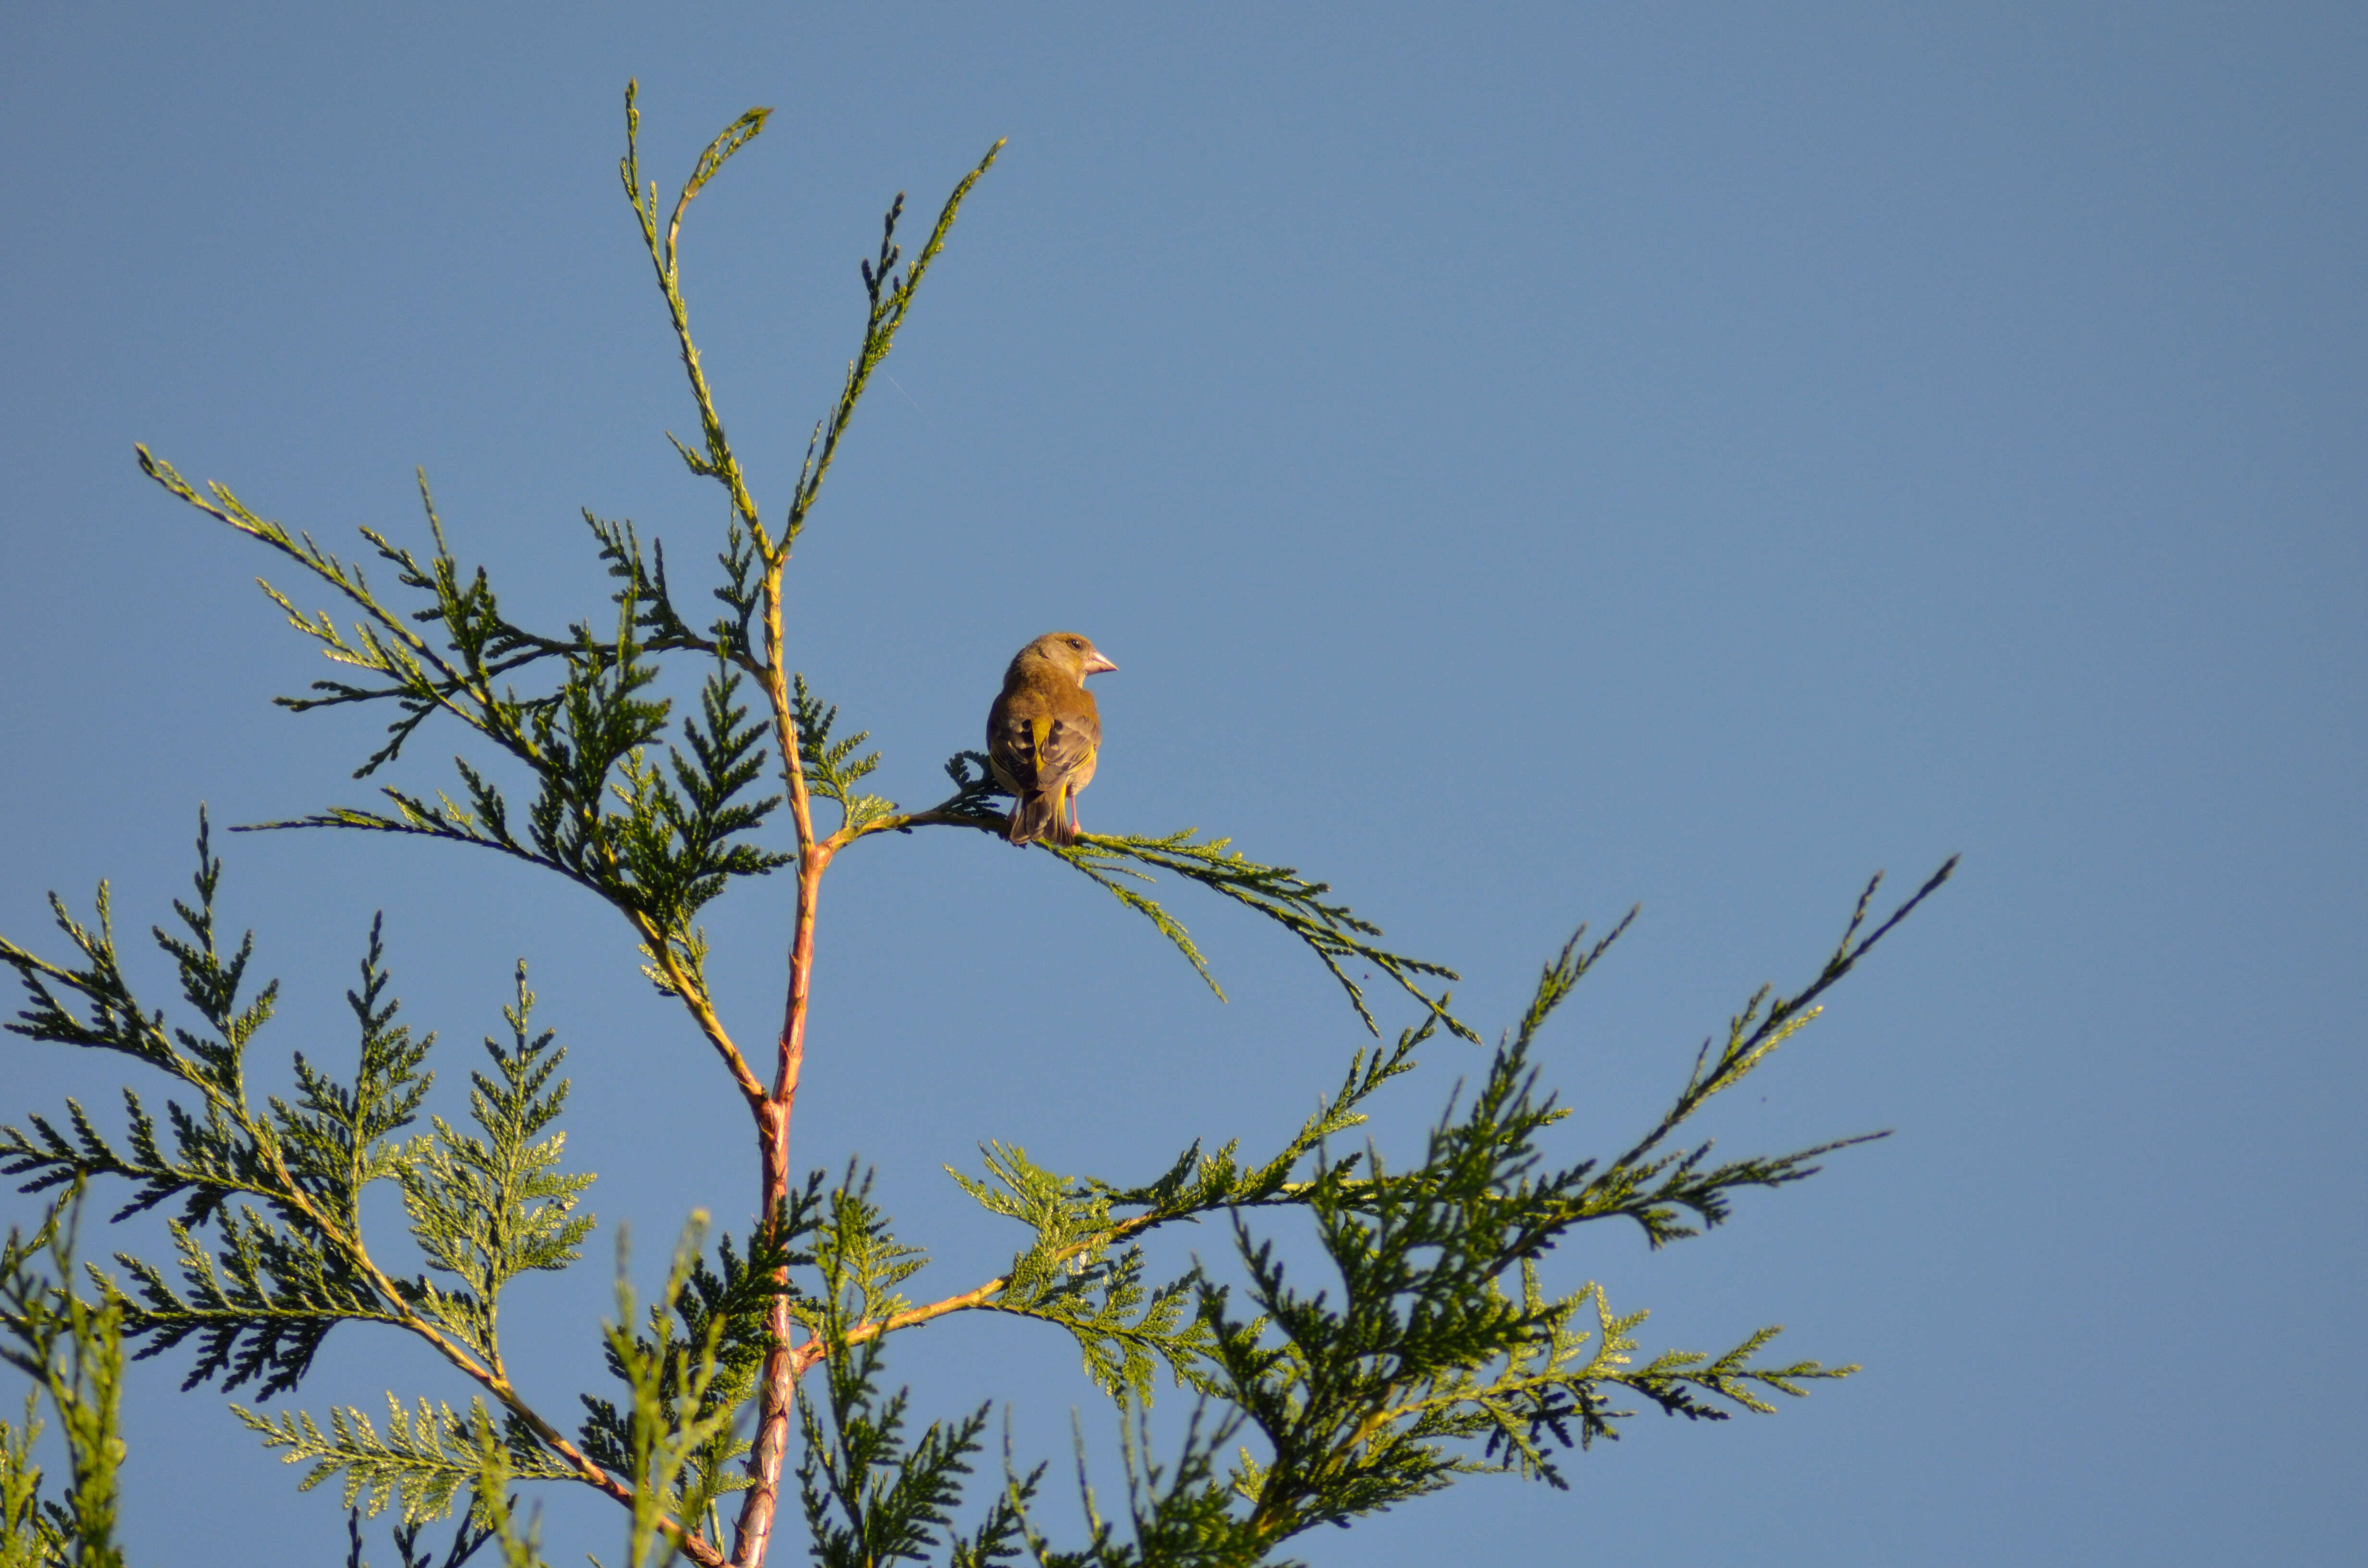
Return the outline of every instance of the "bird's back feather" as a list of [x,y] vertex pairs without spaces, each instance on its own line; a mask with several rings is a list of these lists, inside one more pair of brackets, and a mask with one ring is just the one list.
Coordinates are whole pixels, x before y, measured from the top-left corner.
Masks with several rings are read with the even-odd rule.
[[987,729],[989,760],[999,782],[1016,797],[1008,838],[1016,845],[1042,838],[1056,844],[1074,842],[1069,822],[1072,797],[1093,778],[1100,736],[1098,705],[1082,683],[1043,661],[1016,660],[990,712]]

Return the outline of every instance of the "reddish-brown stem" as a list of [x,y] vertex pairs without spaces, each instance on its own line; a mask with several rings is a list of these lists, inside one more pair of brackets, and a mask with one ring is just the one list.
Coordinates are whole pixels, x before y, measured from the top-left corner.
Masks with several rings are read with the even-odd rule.
[[[790,1130],[803,1059],[814,954],[814,912],[820,880],[834,852],[832,844],[810,844],[803,853],[795,934],[791,952],[791,982],[780,1039],[776,1083],[760,1115],[759,1132],[763,1212],[768,1223],[784,1212],[791,1182],[789,1162]],[[751,1466],[757,1483],[744,1506],[739,1527],[739,1562],[750,1568],[761,1563],[779,1506],[779,1478],[786,1461],[795,1381],[804,1366],[791,1342],[793,1322],[787,1295],[775,1297],[768,1322],[769,1345]]]
[[[661,232],[655,187],[641,181],[633,88],[628,87],[628,149],[620,170],[670,314],[701,421],[705,456],[675,443],[692,470],[717,478],[728,491],[736,519],[763,559],[761,664],[743,648],[734,660],[762,680],[769,703],[796,834],[798,878],[795,929],[790,954],[790,981],[774,1085],[765,1091],[727,1035],[702,989],[672,951],[665,933],[643,933],[667,983],[680,994],[731,1071],[756,1119],[760,1159],[760,1225],[775,1224],[789,1199],[791,1121],[803,1060],[814,956],[814,913],[820,881],[837,849],[859,835],[846,824],[827,841],[815,834],[802,762],[798,717],[784,661],[782,579],[789,554],[870,371],[886,353],[913,289],[943,244],[958,205],[1004,144],[998,141],[977,169],[958,184],[927,244],[894,287],[893,309],[884,310],[875,283],[862,352],[828,421],[817,464],[811,450],[779,540],[768,533],[723,430],[689,330],[679,282],[678,234],[686,207],[723,160],[761,129],[767,110],[752,110],[710,146]],[[776,1300],[769,1322],[771,1344],[758,1401],[758,1427],[732,1561],[736,1568],[761,1568],[774,1527],[796,1379],[814,1357],[800,1360],[791,1341],[793,1324],[785,1294]],[[415,648],[425,645],[399,626]]]
[[[794,933],[790,958],[790,985],[780,1038],[776,1076],[769,1098],[786,1110],[793,1103],[802,1066],[813,963],[815,910],[821,878],[836,852],[836,841],[808,845],[803,853]],[[768,1177],[768,1201],[776,1203],[788,1195],[786,1169],[777,1182]]]
[[[763,674],[798,842],[798,878],[794,931],[789,955],[789,983],[773,1086],[756,1106],[760,1163],[760,1224],[771,1225],[784,1211],[790,1190],[790,1141],[791,1119],[803,1059],[813,970],[815,911],[820,883],[838,844],[817,838],[802,764],[797,720],[785,665],[781,585],[787,545],[767,562],[762,604],[765,660]],[[775,1298],[768,1324],[770,1344],[759,1393],[757,1423],[749,1465],[752,1482],[738,1517],[734,1562],[737,1568],[761,1568],[779,1514],[780,1477],[785,1464],[799,1365],[791,1340],[793,1322],[786,1294]]]

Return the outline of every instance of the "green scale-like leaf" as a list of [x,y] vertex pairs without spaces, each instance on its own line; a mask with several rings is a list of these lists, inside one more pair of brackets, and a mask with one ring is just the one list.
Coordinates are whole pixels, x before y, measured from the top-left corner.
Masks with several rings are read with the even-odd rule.
[[826,706],[810,693],[803,675],[794,676],[793,700],[803,771],[809,790],[839,805],[843,814],[841,832],[853,835],[895,812],[894,801],[854,790],[855,784],[876,769],[881,756],[877,750],[859,756],[855,753],[870,736],[866,731],[834,741],[830,735],[839,710],[834,705]]
[[499,1293],[511,1278],[529,1270],[559,1270],[577,1259],[582,1240],[595,1225],[593,1216],[573,1214],[576,1202],[596,1178],[590,1174],[561,1174],[556,1168],[565,1144],[564,1132],[539,1139],[564,1108],[569,1084],[552,1078],[565,1055],[550,1031],[530,1035],[532,1001],[523,962],[517,968],[515,1002],[504,1010],[513,1036],[507,1050],[489,1037],[484,1043],[498,1076],[472,1074],[471,1114],[484,1136],[461,1131],[438,1116],[432,1136],[416,1141],[400,1172],[413,1233],[433,1268],[458,1278],[466,1290],[450,1293],[427,1285],[423,1304],[486,1361],[497,1364],[495,1313]]
[[233,1404],[238,1418],[261,1437],[267,1449],[284,1450],[284,1462],[312,1466],[298,1486],[306,1492],[335,1477],[343,1476],[342,1502],[374,1517],[396,1501],[404,1524],[416,1524],[445,1517],[461,1491],[476,1487],[485,1471],[488,1451],[499,1453],[507,1474],[515,1479],[568,1480],[575,1472],[549,1457],[520,1421],[499,1419],[478,1400],[461,1411],[423,1399],[410,1411],[391,1392],[383,1436],[367,1414],[353,1406],[333,1408],[325,1432],[308,1413],[289,1412],[273,1418]]
[[1110,1194],[1093,1187],[1078,1187],[1029,1161],[1021,1149],[993,1144],[985,1161],[996,1186],[949,1172],[985,1208],[1033,1226],[1037,1240],[1011,1264],[991,1309],[1059,1324],[1076,1338],[1088,1376],[1113,1397],[1128,1397],[1147,1405],[1153,1400],[1156,1357],[1181,1384],[1201,1386],[1200,1364],[1209,1349],[1206,1329],[1190,1311],[1193,1277],[1150,1288],[1144,1283],[1144,1256],[1139,1245],[1112,1245],[1121,1230],[1112,1216]]

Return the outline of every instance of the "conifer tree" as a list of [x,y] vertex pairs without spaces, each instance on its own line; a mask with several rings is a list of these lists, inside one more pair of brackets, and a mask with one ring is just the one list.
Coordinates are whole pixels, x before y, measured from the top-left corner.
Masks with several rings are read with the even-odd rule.
[[[914,810],[862,790],[880,759],[795,669],[783,580],[864,395],[1000,142],[958,182],[909,260],[899,195],[860,273],[866,304],[859,347],[778,512],[763,511],[702,370],[682,285],[679,237],[690,202],[767,125],[753,108],[706,146],[669,206],[643,173],[632,88],[620,177],[677,338],[699,426],[675,450],[729,502],[703,610],[631,524],[584,516],[614,590],[606,608],[556,631],[512,621],[484,570],[461,563],[422,481],[423,541],[360,530],[381,577],[141,449],[140,469],[175,498],[259,545],[290,578],[265,591],[341,671],[281,703],[294,710],[372,705],[388,724],[357,778],[391,767],[431,722],[474,744],[444,790],[383,785],[375,799],[256,828],[355,830],[450,841],[528,862],[610,906],[639,942],[644,971],[747,1118],[761,1220],[738,1241],[693,1216],[652,1300],[619,1278],[604,1346],[611,1386],[567,1400],[515,1380],[504,1354],[501,1294],[520,1274],[576,1264],[593,1227],[556,1125],[571,1089],[520,963],[503,1026],[470,1074],[465,1119],[427,1114],[433,1040],[402,1023],[375,923],[348,999],[358,1047],[348,1070],[297,1056],[292,1097],[256,1096],[247,1058],[279,996],[216,924],[222,865],[201,812],[193,892],[152,936],[180,979],[171,1011],[131,990],[103,881],[87,917],[51,895],[63,946],[0,945],[25,994],[11,1030],[28,1040],[118,1052],[138,1065],[115,1131],[74,1101],[0,1131],[0,1169],[51,1205],[0,1257],[0,1353],[35,1385],[21,1424],[0,1423],[0,1566],[113,1563],[123,1361],[176,1354],[188,1388],[295,1392],[331,1331],[411,1335],[450,1369],[439,1388],[388,1392],[384,1408],[237,1415],[264,1444],[343,1490],[356,1568],[368,1519],[389,1514],[403,1564],[542,1561],[519,1500],[533,1486],[589,1486],[619,1506],[626,1563],[914,1562],[1092,1568],[1283,1562],[1293,1539],[1494,1471],[1564,1486],[1564,1468],[1638,1407],[1716,1421],[1857,1369],[1769,1356],[1774,1328],[1751,1329],[1720,1355],[1640,1350],[1644,1312],[1545,1283],[1541,1261],[1578,1226],[1625,1221],[1657,1249],[1720,1224],[1739,1189],[1794,1184],[1859,1136],[1775,1155],[1717,1159],[1687,1123],[1816,1017],[1823,994],[1952,871],[1953,858],[1879,921],[1870,881],[1828,957],[1796,993],[1761,988],[1700,1052],[1665,1115],[1620,1153],[1554,1167],[1540,1135],[1565,1114],[1531,1063],[1540,1029],[1622,933],[1573,935],[1543,966],[1530,1004],[1491,1049],[1452,1011],[1449,969],[1395,951],[1326,884],[1190,831],[1036,844],[1146,920],[1215,988],[1185,925],[1146,889],[1161,872],[1255,910],[1314,953],[1372,1038],[1295,1136],[1267,1153],[1193,1143],[1163,1167],[1101,1176],[1050,1171],[1004,1142],[956,1182],[1018,1240],[1002,1272],[945,1294],[919,1287],[928,1250],[894,1232],[859,1159],[801,1175],[791,1154],[825,875],[865,840],[887,833],[1005,831],[1009,806],[981,754],[955,753],[944,799]],[[1088,1492],[1083,1538],[1055,1540],[1037,1506],[1046,1471],[1009,1452],[985,1463],[992,1409],[941,1414],[887,1373],[900,1331],[990,1311],[1067,1335],[1117,1413],[1124,1507],[1107,1512]],[[738,881],[775,875],[795,884],[782,1023],[752,1034],[711,991],[705,919]],[[1395,1159],[1339,1142],[1432,1047],[1488,1051],[1419,1146]],[[82,1194],[101,1185],[169,1218],[174,1256],[75,1268]],[[1240,1277],[1154,1277],[1143,1243],[1155,1230],[1222,1217]],[[393,1272],[365,1233],[363,1194],[393,1182],[426,1270]],[[1144,1414],[1164,1386],[1195,1402],[1182,1445],[1162,1456]],[[44,1402],[63,1431],[70,1483],[48,1487],[31,1452]],[[1363,984],[1377,973],[1412,1002],[1419,1020],[1385,1040]],[[679,714],[656,684],[670,661],[698,674],[696,706]],[[1321,1251],[1285,1256],[1271,1220],[1304,1212]],[[496,781],[495,756],[529,785],[523,796]],[[339,613],[298,607],[325,589]]]

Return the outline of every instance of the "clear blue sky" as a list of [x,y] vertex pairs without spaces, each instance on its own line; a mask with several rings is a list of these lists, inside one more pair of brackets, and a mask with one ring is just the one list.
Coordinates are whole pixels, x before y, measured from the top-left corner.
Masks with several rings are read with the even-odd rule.
[[[1088,827],[1209,830],[1326,877],[1406,949],[1460,967],[1465,1016],[1498,1028],[1571,925],[1645,914],[1552,1030],[1543,1066],[1576,1110],[1558,1152],[1595,1152],[1655,1116],[1701,1040],[1760,982],[1806,978],[1868,871],[1966,868],[1713,1128],[1736,1151],[1896,1129],[1706,1238],[1655,1257],[1626,1234],[1581,1237],[1554,1266],[1653,1312],[1646,1343],[1714,1349],[1770,1321],[1796,1351],[1867,1370],[1775,1415],[1703,1428],[1640,1417],[1562,1493],[1481,1480],[1304,1549],[1319,1565],[1527,1562],[1977,1564],[2327,1561],[2356,1546],[2364,1188],[2359,1154],[2368,367],[2368,24],[2355,6],[1254,7],[47,6],[0,22],[7,159],[0,929],[48,943],[41,893],[115,878],[120,925],[138,932],[184,887],[198,801],[237,823],[358,799],[368,722],[270,709],[318,669],[249,584],[267,562],[137,477],[134,440],[325,540],[417,528],[411,467],[426,465],[451,534],[528,615],[556,622],[600,602],[577,508],[636,518],[688,575],[723,520],[661,438],[695,423],[615,172],[624,79],[640,76],[647,163],[668,180],[741,108],[777,105],[771,128],[695,209],[686,251],[695,327],[761,502],[776,513],[859,324],[856,265],[896,189],[927,212],[995,137],[1010,138],[927,289],[792,570],[796,662],[884,750],[883,791],[919,803],[977,731],[1003,660],[1049,626],[1086,630],[1117,660]],[[1318,968],[1267,928],[1175,890],[1233,998],[1221,1006],[1144,927],[1048,859],[946,834],[864,845],[830,879],[799,1164],[878,1160],[887,1202],[949,1292],[992,1274],[1010,1244],[940,1174],[998,1137],[1062,1169],[1137,1180],[1197,1135],[1271,1143],[1331,1085],[1359,1035]],[[571,1144],[602,1227],[579,1273],[518,1288],[522,1375],[557,1408],[595,1380],[607,1247],[627,1221],[651,1256],[695,1205],[742,1229],[755,1183],[742,1115],[697,1040],[636,977],[614,917],[523,869],[389,840],[234,838],[224,904],[289,992],[259,1057],[349,1059],[341,993],[379,906],[409,1020],[445,1032],[450,1091],[524,955],[576,1075]],[[186,1567],[338,1559],[340,1513],[259,1449],[175,1355],[142,1366],[130,1401],[131,1559]],[[1101,1449],[1109,1428],[1064,1340],[998,1320],[931,1328],[893,1363],[931,1415],[1012,1393],[1020,1452],[1062,1460],[1074,1404]],[[727,1006],[754,1033],[776,1010],[786,888],[765,886],[715,918]],[[467,1392],[410,1347],[340,1330],[297,1404]],[[120,1065],[8,1039],[0,1115],[113,1103]],[[1400,1151],[1477,1057],[1441,1046],[1376,1131]],[[563,1499],[547,1521],[553,1562],[617,1551],[613,1513]],[[447,779],[429,744],[405,781]]]

